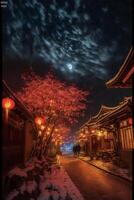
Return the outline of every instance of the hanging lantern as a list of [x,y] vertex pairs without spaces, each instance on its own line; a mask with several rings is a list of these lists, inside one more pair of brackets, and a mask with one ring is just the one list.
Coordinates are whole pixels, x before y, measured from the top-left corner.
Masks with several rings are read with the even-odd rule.
[[40,131],[38,131],[38,133],[41,137],[42,132]]
[[14,108],[15,107],[15,103],[12,99],[7,97],[8,98],[3,98],[2,101],[2,106],[4,109],[8,109],[9,110]]
[[48,131],[45,133],[48,135],[51,133]]
[[132,125],[133,123],[133,122],[132,118],[129,118],[128,121],[129,125]]
[[95,132],[94,128],[93,130],[91,130],[92,133],[96,133]]
[[5,98],[3,98],[2,101],[2,106],[4,110],[5,108],[6,114],[6,120],[8,120],[8,116],[9,110],[11,110],[15,107],[15,103],[11,98],[7,97]]
[[45,123],[45,118],[40,117],[36,117],[35,119],[35,123],[38,125],[41,125]]
[[41,125],[40,129],[43,131],[45,128],[45,126],[43,125]]
[[100,137],[102,136],[102,132],[100,131],[99,130],[97,135]]

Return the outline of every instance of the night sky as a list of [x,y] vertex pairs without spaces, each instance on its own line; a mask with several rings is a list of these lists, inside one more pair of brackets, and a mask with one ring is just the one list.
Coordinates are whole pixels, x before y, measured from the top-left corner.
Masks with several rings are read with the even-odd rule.
[[58,79],[75,85],[82,89],[91,91],[88,101],[88,107],[85,118],[81,119],[77,127],[99,111],[101,104],[109,106],[116,106],[123,97],[131,95],[131,90],[127,89],[107,89],[105,85],[106,81],[113,77],[121,66],[131,46],[131,20],[132,22],[131,0],[58,0],[60,1],[54,0],[8,0],[7,8],[3,8],[3,77],[14,91],[19,91],[22,85],[21,73],[28,71],[31,67],[37,73],[42,76],[45,76],[49,70],[54,72]]

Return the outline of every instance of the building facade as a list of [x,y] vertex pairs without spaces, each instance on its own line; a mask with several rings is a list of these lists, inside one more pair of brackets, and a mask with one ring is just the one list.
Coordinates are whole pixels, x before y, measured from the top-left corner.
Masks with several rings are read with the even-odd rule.
[[[109,88],[132,88],[132,82],[134,74],[134,52],[133,48],[131,48],[126,58],[116,75],[111,79],[107,82],[106,81],[106,86]],[[124,160],[132,166],[131,164],[132,162],[132,149],[134,149],[134,138],[133,125],[133,121],[132,108],[131,106],[131,111],[128,113],[131,113],[126,120],[125,118],[120,121],[119,126],[120,133],[121,149],[122,147],[121,156],[123,160]]]
[[32,147],[35,134],[35,129],[32,116],[28,111],[26,108],[19,100],[11,90],[8,86],[4,80],[3,82],[3,86],[2,97],[5,98],[10,98],[14,101],[15,105],[14,109],[9,111],[8,116],[8,121],[6,118],[6,112],[4,108],[3,107],[2,114],[2,119],[3,123],[2,130],[2,163],[3,175],[7,175],[5,174],[12,168],[17,165],[23,164],[28,158]]

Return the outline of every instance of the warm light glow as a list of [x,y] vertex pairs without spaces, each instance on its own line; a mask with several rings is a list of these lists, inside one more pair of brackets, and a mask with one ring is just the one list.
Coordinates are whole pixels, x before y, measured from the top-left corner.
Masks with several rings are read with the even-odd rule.
[[38,131],[39,135],[41,135],[43,133],[40,131]]
[[51,133],[48,131],[45,133],[48,135]]
[[107,136],[107,131],[105,131],[103,132],[104,136]]
[[36,117],[35,119],[35,123],[38,125],[40,125],[44,123],[45,123],[45,118],[40,117]]
[[129,125],[132,125],[133,123],[133,122],[132,118],[129,118],[128,121]]
[[95,130],[91,130],[92,133],[95,133]]
[[102,134],[99,130],[98,135],[100,138],[102,135]]
[[10,110],[8,109],[13,109],[15,107],[15,103],[12,99],[7,97],[8,98],[3,98],[2,101],[2,107],[5,109]]
[[44,124],[43,126],[42,124],[40,128],[42,129],[40,130],[42,130],[46,129],[45,128]]
[[52,129],[49,127],[46,129],[49,131]]

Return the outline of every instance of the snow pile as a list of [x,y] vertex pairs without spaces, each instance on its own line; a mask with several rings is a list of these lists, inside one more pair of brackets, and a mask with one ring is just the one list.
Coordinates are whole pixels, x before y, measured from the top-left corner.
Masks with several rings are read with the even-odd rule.
[[7,196],[6,200],[11,200],[15,198],[19,193],[19,192],[15,190],[13,191]]
[[74,200],[84,200],[82,196],[77,188],[71,180],[66,171],[62,168],[61,169],[61,173],[60,171],[61,175],[61,180],[63,180],[63,184],[66,189],[67,193],[70,194],[71,199]]
[[128,169],[121,168],[115,165],[111,162],[104,162],[100,160],[94,160],[90,161],[91,160],[87,158],[89,157],[81,157],[79,158],[85,161],[89,161],[89,163],[90,163],[100,168],[112,173],[116,175],[121,176],[131,181],[132,181],[132,177],[131,174],[130,174]]
[[29,200],[83,200],[82,196],[74,185],[69,177],[63,168],[59,166],[60,165],[55,162],[49,158],[44,158],[40,160],[36,158],[35,158],[24,164],[26,165],[25,166],[22,170],[18,167],[9,172],[7,182],[6,184],[7,186],[4,199],[9,200],[18,200],[22,199]]
[[90,161],[91,159],[92,158],[88,157],[79,156],[79,158],[85,161]]
[[94,161],[91,161],[92,164],[96,165],[96,166],[101,168],[107,171],[114,173],[116,175],[123,176],[121,177],[127,178],[127,179],[132,181],[132,178],[130,174],[129,175],[129,170],[128,169],[124,169],[119,167],[115,165],[111,162],[108,162],[106,163],[102,161],[96,161],[98,160]]

